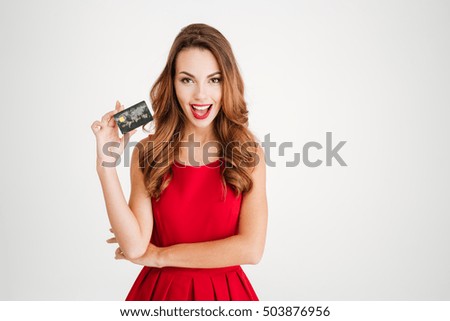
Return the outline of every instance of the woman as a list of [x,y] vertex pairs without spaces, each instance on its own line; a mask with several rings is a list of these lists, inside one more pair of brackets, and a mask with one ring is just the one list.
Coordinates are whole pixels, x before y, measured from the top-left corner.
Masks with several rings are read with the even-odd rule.
[[266,195],[264,154],[255,137],[248,129],[247,107],[244,98],[244,86],[230,44],[219,31],[205,24],[191,24],[180,31],[171,48],[165,68],[155,83],[150,93],[154,116],[155,133],[140,141],[133,151],[131,165],[131,191],[128,205],[124,197],[115,167],[101,165],[113,160],[102,152],[103,145],[112,141],[119,146],[115,152],[120,155],[134,131],[120,138],[112,115],[124,109],[120,103],[116,102],[116,109],[104,115],[101,121],[96,121],[91,125],[97,141],[97,170],[102,186],[108,215],[114,236],[106,242],[119,244],[115,259],[125,259],[144,266],[125,300],[259,300],[240,264],[258,264],[262,256],[265,243],[268,211]]

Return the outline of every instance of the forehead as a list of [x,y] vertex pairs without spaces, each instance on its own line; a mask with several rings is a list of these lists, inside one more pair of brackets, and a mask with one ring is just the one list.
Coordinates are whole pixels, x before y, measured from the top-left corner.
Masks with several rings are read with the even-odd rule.
[[179,52],[177,56],[176,63],[176,72],[185,71],[194,75],[200,76],[205,74],[209,74],[213,72],[220,71],[217,61],[214,56],[210,51],[206,49],[194,48],[188,48],[190,49],[185,49]]

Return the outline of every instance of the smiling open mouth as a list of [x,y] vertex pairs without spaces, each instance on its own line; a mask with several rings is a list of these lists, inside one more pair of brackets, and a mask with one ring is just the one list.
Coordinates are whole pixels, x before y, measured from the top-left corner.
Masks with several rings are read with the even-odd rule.
[[207,118],[212,108],[212,104],[191,104],[191,109],[193,114],[196,119],[203,119]]

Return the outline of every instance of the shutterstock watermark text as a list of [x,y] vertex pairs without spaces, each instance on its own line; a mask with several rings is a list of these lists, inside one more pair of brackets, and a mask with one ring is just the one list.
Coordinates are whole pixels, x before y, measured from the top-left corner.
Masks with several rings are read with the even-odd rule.
[[[264,152],[264,159],[267,166],[272,167],[282,166],[291,167],[296,167],[302,164],[307,167],[312,168],[322,166],[325,161],[325,166],[348,166],[347,164],[339,153],[347,142],[342,140],[337,143],[333,143],[333,136],[332,132],[326,132],[325,137],[324,144],[318,141],[311,141],[304,143],[300,151],[294,152],[294,158],[285,161],[281,164],[273,159],[273,155],[286,157],[286,151],[290,149],[295,149],[293,142],[287,141],[279,143],[271,140],[270,133],[265,135],[263,140],[260,145]],[[180,142],[180,146],[187,157],[189,166],[202,166],[200,162],[195,160],[194,155],[202,155],[202,160],[203,164],[207,164],[211,163],[211,159],[217,159],[219,148],[221,143],[217,141],[211,141],[201,146],[200,142],[194,140],[193,135],[188,135],[188,141]],[[126,146],[121,156],[113,150],[121,145],[116,142],[107,142],[102,148],[103,154],[110,157],[115,160],[110,162],[103,161],[101,166],[108,167],[114,167],[120,165],[123,158],[124,167],[129,167],[131,162],[132,147],[139,148],[139,152],[143,151],[142,145],[138,142],[131,142],[126,142]],[[239,142],[233,141],[222,147],[222,150],[231,154],[236,153],[237,148],[241,154],[246,154],[250,153],[255,159],[257,164],[260,160],[259,155],[255,153],[255,142]],[[317,152],[322,151],[325,157],[312,159],[311,153],[314,149]],[[164,166],[167,164],[162,164],[153,162],[152,167]],[[249,163],[242,162],[237,166],[248,167]],[[149,140],[150,148],[152,148],[153,142]],[[174,142],[166,142],[172,146]]]

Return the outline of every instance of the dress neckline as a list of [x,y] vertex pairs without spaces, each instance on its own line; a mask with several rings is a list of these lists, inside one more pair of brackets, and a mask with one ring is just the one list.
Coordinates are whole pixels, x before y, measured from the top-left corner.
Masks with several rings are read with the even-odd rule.
[[213,167],[217,167],[213,165],[219,164],[217,163],[221,162],[221,158],[218,158],[218,159],[212,162],[198,166],[195,166],[183,164],[179,162],[176,160],[174,160],[174,164],[176,167],[187,168],[198,168]]

